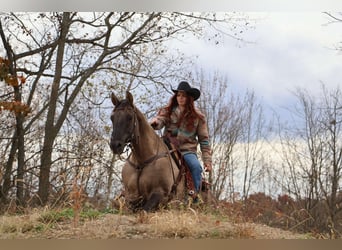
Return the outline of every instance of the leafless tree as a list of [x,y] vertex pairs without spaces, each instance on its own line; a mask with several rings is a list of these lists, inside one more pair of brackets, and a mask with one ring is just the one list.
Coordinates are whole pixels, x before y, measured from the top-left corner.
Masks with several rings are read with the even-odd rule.
[[[240,94],[233,93],[228,83],[227,77],[217,72],[211,74],[202,69],[194,73],[192,81],[200,87],[202,92],[202,96],[199,102],[200,109],[206,113],[213,153],[213,171],[209,174],[209,179],[212,184],[212,190],[216,198],[227,198],[234,201],[237,191],[247,197],[250,187],[257,177],[257,161],[262,158],[260,151],[262,145],[260,145],[265,131],[265,124],[261,104],[258,103],[254,93],[248,92]],[[240,152],[237,148],[237,144],[244,145]],[[242,191],[237,186],[237,182],[242,183]]]
[[323,83],[319,96],[315,96],[304,89],[297,89],[295,95],[297,98],[298,104],[293,112],[296,116],[293,126],[287,128],[283,138],[285,156],[284,163],[290,174],[287,188],[289,192],[296,195],[298,199],[305,201],[305,208],[311,214],[314,219],[315,226],[321,227],[330,232],[332,237],[337,232],[336,229],[340,222],[340,218],[342,200],[341,197],[342,157],[342,143],[341,139],[342,127],[342,114],[341,91],[338,87],[333,90],[328,90]]
[[212,75],[202,69],[194,75],[193,82],[198,84],[202,92],[202,96],[199,102],[199,107],[206,114],[210,136],[213,154],[213,170],[210,174],[209,178],[209,182],[212,183],[212,189],[213,193],[217,199],[222,198],[223,195],[231,195],[234,191],[234,166],[231,162],[233,149],[241,133],[242,120],[240,115],[243,105],[238,98],[233,93],[228,94],[229,88],[227,77],[215,71]]
[[[322,13],[328,17],[328,23],[324,24],[327,25],[332,25],[336,24],[341,25],[342,23],[342,12],[324,12]],[[333,48],[339,51],[342,51],[342,41],[336,41],[336,42],[333,46],[335,47]]]

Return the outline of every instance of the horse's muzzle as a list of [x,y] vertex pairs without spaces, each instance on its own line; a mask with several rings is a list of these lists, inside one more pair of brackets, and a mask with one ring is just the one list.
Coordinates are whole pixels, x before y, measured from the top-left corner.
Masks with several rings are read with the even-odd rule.
[[110,145],[110,147],[113,153],[116,154],[120,154],[122,153],[124,149],[125,143],[120,142],[122,141],[115,140],[111,140]]

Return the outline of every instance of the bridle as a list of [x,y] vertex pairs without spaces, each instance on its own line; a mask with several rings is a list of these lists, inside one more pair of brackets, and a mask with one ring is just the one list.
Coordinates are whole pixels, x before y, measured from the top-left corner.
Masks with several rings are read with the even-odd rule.
[[[138,143],[139,141],[139,126],[137,121],[137,117],[136,108],[134,107],[128,106],[130,107],[123,106],[125,107],[120,107],[121,105],[120,103],[118,106],[114,108],[113,113],[114,113],[121,110],[125,112],[130,111],[132,111],[133,115],[133,127],[131,133],[130,131],[130,136],[124,143],[124,149],[127,148],[127,150],[122,153],[128,152],[128,148],[131,148],[132,150],[132,142],[134,143]],[[121,153],[119,156],[120,160],[122,160]]]
[[[114,110],[113,112],[115,112],[119,110],[121,110],[125,112],[131,111],[133,114],[133,127],[131,133],[130,131],[130,136],[125,142],[124,148],[127,148],[127,153],[128,151],[128,147],[129,149],[130,148],[133,155],[137,155],[136,151],[133,145],[134,144],[138,145],[140,137],[139,136],[139,125],[138,121],[136,108],[131,106],[127,107],[127,106],[120,107],[120,103]],[[152,163],[158,159],[161,158],[169,156],[169,152],[159,153],[159,147],[160,139],[159,141],[157,137],[156,139],[156,143],[157,153],[151,157],[144,161],[137,164],[135,164],[131,161],[129,159],[130,154],[126,159],[127,162],[132,166],[138,170],[142,170],[145,166]],[[121,158],[121,153],[119,156],[120,160],[125,160]]]

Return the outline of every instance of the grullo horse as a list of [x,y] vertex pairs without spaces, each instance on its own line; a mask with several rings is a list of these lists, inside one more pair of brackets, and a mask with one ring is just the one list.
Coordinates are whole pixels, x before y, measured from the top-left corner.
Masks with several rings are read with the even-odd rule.
[[111,149],[114,154],[121,155],[128,144],[131,148],[131,152],[124,165],[122,171],[122,178],[124,189],[124,197],[129,206],[134,212],[142,209],[146,211],[153,211],[166,204],[173,199],[183,199],[185,192],[184,176],[178,167],[163,139],[155,132],[139,109],[133,104],[133,96],[128,90],[126,93],[126,99],[120,101],[113,92],[111,98],[114,108],[111,115],[111,119],[113,127],[110,144]]

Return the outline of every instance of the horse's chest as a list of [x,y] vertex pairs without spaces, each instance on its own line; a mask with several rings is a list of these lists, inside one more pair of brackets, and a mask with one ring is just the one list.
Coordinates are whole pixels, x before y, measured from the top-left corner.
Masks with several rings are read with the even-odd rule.
[[167,174],[170,174],[165,172],[169,169],[160,167],[145,166],[143,169],[136,169],[131,166],[125,166],[122,172],[122,176],[124,185],[126,190],[130,193],[136,195],[138,194],[143,195],[147,194],[151,192],[155,189],[162,189],[168,190],[172,183],[172,178],[166,178]]

